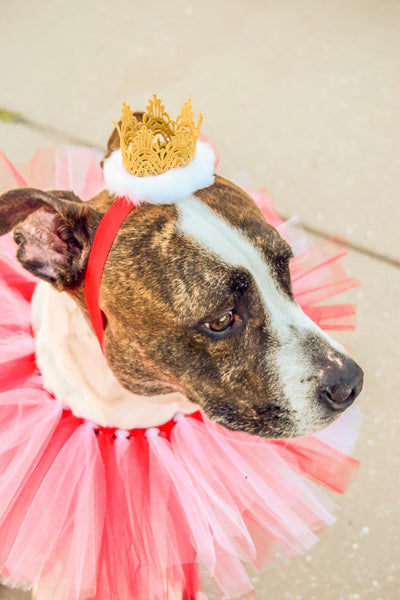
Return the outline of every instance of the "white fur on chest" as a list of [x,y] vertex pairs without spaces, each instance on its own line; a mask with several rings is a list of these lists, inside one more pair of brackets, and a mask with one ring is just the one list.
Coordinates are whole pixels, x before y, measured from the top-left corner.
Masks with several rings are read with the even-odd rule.
[[188,401],[186,397],[178,392],[149,397],[133,394],[121,386],[110,369],[95,337],[80,310],[75,303],[66,293],[57,291],[44,281],[36,287],[32,305],[32,321],[36,343],[37,364],[43,376],[45,388],[61,402],[68,406],[75,415],[91,421],[101,426],[116,427],[122,429],[146,428],[160,425],[168,421],[178,412],[191,413],[199,408]]

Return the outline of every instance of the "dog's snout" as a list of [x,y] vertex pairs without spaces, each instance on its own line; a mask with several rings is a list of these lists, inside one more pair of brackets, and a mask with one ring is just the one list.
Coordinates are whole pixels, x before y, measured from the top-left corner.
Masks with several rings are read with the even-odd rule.
[[332,410],[339,411],[343,411],[352,404],[361,391],[363,383],[363,370],[354,362],[352,361],[343,368],[338,370],[335,369],[329,370],[320,389],[319,396],[320,401],[328,405]]

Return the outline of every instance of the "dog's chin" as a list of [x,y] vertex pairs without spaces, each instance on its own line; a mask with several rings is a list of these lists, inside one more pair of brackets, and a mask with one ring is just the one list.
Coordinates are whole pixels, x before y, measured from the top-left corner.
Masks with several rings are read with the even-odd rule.
[[220,403],[216,406],[203,405],[202,407],[207,416],[213,421],[230,430],[243,432],[248,434],[265,438],[277,439],[285,437],[294,437],[296,434],[296,421],[288,410],[276,406],[270,405],[265,407],[260,412],[260,408],[255,409],[254,407],[243,405],[232,406]]
[[239,431],[256,436],[273,439],[285,439],[305,436],[318,432],[333,423],[339,415],[333,412],[328,413],[317,409],[301,416],[295,411],[275,405],[267,405],[263,407],[246,406],[234,407],[219,404],[218,408],[203,406],[204,411],[210,419],[230,430]]
[[286,439],[302,437],[316,433],[324,429],[332,423],[335,419],[329,421],[312,424],[302,425],[294,420],[283,420],[277,423],[261,422],[252,422],[240,420],[236,421],[226,419],[222,416],[214,416],[210,419],[230,430],[239,431],[255,436],[272,439]]

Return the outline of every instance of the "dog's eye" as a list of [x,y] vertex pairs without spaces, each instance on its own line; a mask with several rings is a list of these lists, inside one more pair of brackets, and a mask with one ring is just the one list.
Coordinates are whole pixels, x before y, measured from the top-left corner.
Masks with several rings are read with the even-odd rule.
[[233,311],[231,310],[218,318],[212,321],[204,324],[211,330],[216,332],[220,332],[224,331],[230,327],[233,323],[235,319]]

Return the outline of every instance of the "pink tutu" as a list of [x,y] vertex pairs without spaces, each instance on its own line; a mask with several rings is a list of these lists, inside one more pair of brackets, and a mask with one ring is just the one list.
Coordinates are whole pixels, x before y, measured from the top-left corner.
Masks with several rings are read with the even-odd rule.
[[[210,421],[200,412],[187,416],[178,413],[172,421],[153,429],[125,431],[100,427],[75,416],[44,389],[35,361],[35,346],[30,323],[30,301],[37,281],[15,261],[15,245],[9,235],[0,240],[0,508],[0,575],[3,582],[29,587],[33,584],[40,600],[148,600],[197,599],[202,597],[198,566],[215,581],[221,597],[235,598],[253,590],[244,565],[252,564],[261,569],[311,548],[325,524],[333,524],[333,504],[315,483],[342,494],[357,471],[359,463],[348,455],[357,433],[358,419],[356,411],[347,411],[335,424],[315,435],[288,440],[270,440],[226,430]],[[354,329],[355,306],[346,304],[318,305],[324,300],[357,284],[346,276],[339,259],[346,252],[341,241],[329,240],[307,247],[295,221],[282,223],[264,192],[250,191],[267,218],[293,246],[296,257],[291,261],[294,295],[304,311],[323,329]],[[93,151],[82,149],[63,150],[43,149],[18,172],[3,155],[0,171],[3,188],[27,185],[48,188],[71,188],[85,200],[102,188],[102,172]]]

